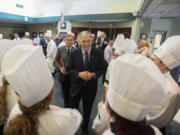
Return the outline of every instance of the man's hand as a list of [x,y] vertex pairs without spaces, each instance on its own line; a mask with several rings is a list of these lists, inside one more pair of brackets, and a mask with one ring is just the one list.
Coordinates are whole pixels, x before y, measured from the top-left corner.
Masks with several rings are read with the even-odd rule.
[[104,41],[104,44],[107,45],[109,43],[106,41]]
[[88,80],[91,80],[94,76],[95,78],[95,73],[88,72]]
[[82,71],[84,72],[79,72],[79,76],[78,74],[79,78],[80,78],[84,80],[84,81],[88,81],[88,71]]
[[60,72],[65,75],[65,69],[64,68],[60,68]]

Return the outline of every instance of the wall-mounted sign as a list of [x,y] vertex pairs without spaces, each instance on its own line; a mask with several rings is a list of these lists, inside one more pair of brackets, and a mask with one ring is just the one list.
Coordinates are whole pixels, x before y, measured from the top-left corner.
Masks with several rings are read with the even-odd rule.
[[67,23],[66,22],[62,23],[64,24],[60,23],[60,28],[62,29],[66,29],[67,25],[66,27]]

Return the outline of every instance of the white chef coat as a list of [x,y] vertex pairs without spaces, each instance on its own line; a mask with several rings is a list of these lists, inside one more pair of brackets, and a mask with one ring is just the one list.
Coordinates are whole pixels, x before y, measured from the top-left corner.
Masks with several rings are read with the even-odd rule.
[[166,89],[168,93],[168,95],[164,102],[157,106],[152,112],[148,114],[146,118],[147,120],[147,124],[151,124],[157,126],[155,127],[161,128],[167,126],[173,119],[173,118],[179,109],[180,105],[179,106],[180,99],[180,95],[179,97],[180,92],[180,88],[179,87],[172,77],[171,78],[170,72],[168,72],[164,74],[164,76],[166,81],[165,86],[166,84]]
[[54,62],[57,50],[57,47],[54,41],[52,40],[51,39],[48,43],[47,48],[47,56],[46,54],[47,58],[47,62],[52,73],[56,72],[55,71],[55,68],[53,64],[53,62]]
[[95,119],[94,119],[92,128],[96,133],[100,135],[101,134],[105,131],[110,128],[110,116],[107,111],[106,108],[105,104],[103,104]]
[[[39,115],[38,122],[39,120],[38,131],[39,135],[74,135],[78,129],[82,120],[82,117],[80,113],[75,109],[63,109],[55,111],[53,110],[49,110],[44,112]],[[16,116],[20,114],[22,114],[22,112],[20,109],[18,104],[16,104],[12,110],[9,116],[7,126],[8,128],[8,125],[9,121],[13,119]]]

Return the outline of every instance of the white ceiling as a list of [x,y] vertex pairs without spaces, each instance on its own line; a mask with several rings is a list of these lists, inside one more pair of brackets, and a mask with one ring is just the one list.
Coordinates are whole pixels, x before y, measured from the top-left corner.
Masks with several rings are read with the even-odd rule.
[[156,17],[159,18],[159,17],[164,18],[177,18],[175,17],[179,18],[180,16],[180,0],[153,0],[152,3],[151,3],[143,14],[143,17],[148,18]]

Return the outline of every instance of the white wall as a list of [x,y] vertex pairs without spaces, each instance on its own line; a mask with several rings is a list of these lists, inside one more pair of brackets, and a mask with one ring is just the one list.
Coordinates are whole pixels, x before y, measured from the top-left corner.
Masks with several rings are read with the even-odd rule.
[[174,19],[172,23],[171,32],[171,36],[176,35],[180,35],[180,19]]
[[[0,3],[0,12],[10,13],[13,14],[25,16],[33,16],[34,12],[34,7],[33,9],[34,4],[33,6],[33,1],[29,0],[1,0]],[[19,4],[24,6],[24,8],[18,8],[17,9],[16,4]]]
[[[141,33],[147,33],[148,37],[148,41],[150,41],[150,40],[149,36],[150,37],[154,38],[155,36],[155,32],[158,31],[164,31],[168,32],[166,34],[166,39],[171,36],[176,35],[180,35],[180,19],[176,19],[168,18],[170,19],[166,18],[167,19],[163,18],[145,18],[143,19],[142,20],[142,24],[143,22],[144,26],[145,27],[141,28]],[[154,41],[154,40],[153,38],[151,45],[152,48]]]
[[138,40],[139,32],[140,19],[138,18],[132,21],[118,23],[116,24],[116,28],[131,27],[132,29],[131,33],[131,37],[130,38],[136,41]]
[[[72,15],[91,14],[98,14],[117,13],[126,13],[131,12],[136,13],[139,9],[141,5],[141,3],[145,0],[1,0],[0,3],[0,11],[3,12],[9,13],[26,16],[33,17],[41,17],[56,16],[60,16],[62,10],[65,15]],[[24,7],[23,9],[15,7],[17,3],[23,5]]]
[[167,33],[166,38],[167,38],[174,35],[180,35],[180,19],[169,19],[153,18],[144,18],[146,19],[142,19],[143,24],[144,22],[144,26],[141,30],[141,33],[147,33],[149,37],[154,37],[156,31],[167,31]]
[[139,8],[140,4],[142,0],[75,0],[72,4],[72,8],[70,10],[68,14],[71,15],[89,14],[97,14],[114,13],[120,13],[133,12],[137,12]]

